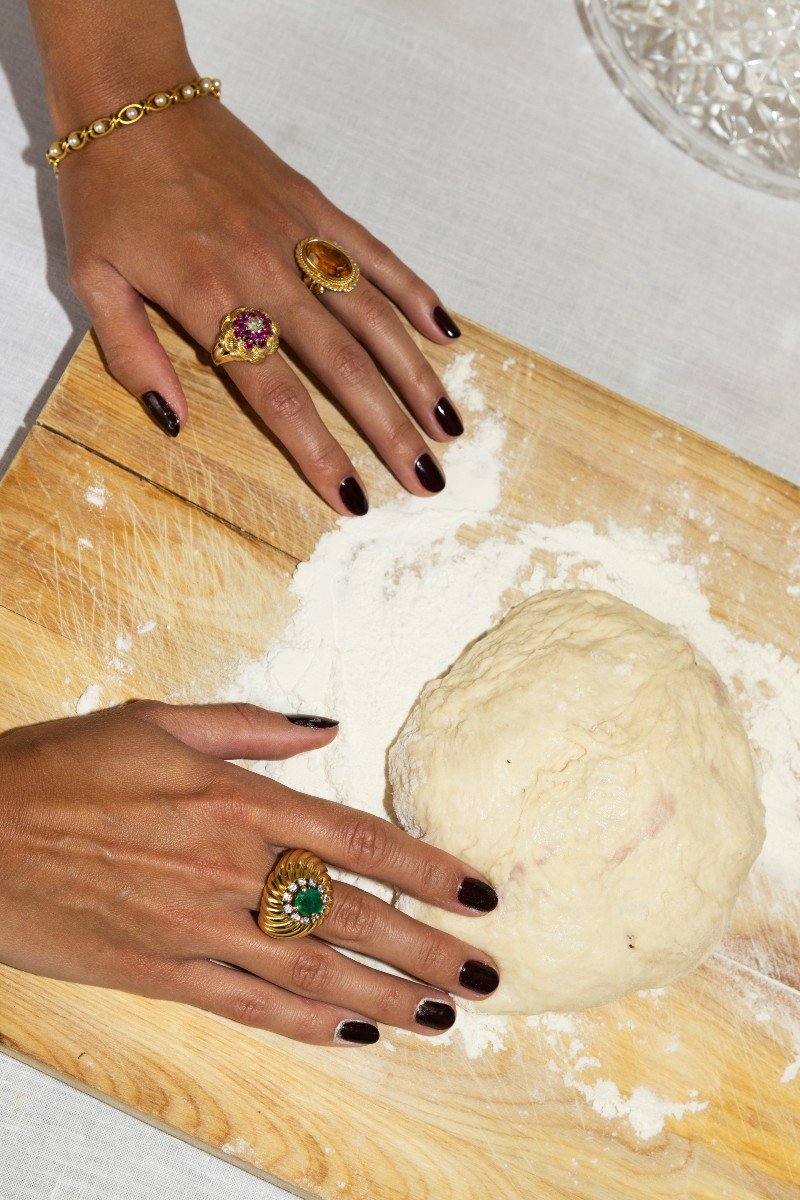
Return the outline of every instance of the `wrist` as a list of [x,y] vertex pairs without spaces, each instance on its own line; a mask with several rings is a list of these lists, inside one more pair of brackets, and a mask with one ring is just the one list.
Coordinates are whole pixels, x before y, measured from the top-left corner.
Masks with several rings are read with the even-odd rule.
[[113,5],[107,0],[30,0],[30,8],[42,62],[47,96],[55,133],[59,135],[119,109],[124,104],[194,78],[198,74],[188,52],[177,7],[168,0],[117,0]]

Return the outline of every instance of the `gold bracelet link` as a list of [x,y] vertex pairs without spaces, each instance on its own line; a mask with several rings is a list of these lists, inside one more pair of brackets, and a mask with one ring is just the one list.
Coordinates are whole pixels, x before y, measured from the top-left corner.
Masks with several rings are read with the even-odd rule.
[[54,174],[58,175],[59,164],[66,155],[83,149],[89,142],[108,136],[121,126],[133,125],[151,113],[163,111],[177,104],[185,104],[204,96],[221,97],[221,84],[219,78],[201,77],[168,89],[152,93],[144,99],[123,105],[116,113],[96,119],[86,126],[72,131],[65,136],[54,141],[45,153],[45,157],[52,167]]

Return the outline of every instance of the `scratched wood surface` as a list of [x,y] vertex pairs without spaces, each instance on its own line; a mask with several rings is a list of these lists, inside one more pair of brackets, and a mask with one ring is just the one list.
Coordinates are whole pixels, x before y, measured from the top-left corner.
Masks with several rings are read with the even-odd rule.
[[[756,878],[742,898],[733,934],[702,968],[661,994],[641,995],[570,1020],[512,1021],[503,1047],[471,1058],[460,1036],[438,1045],[390,1030],[369,1052],[338,1052],[294,1045],[183,1006],[40,978],[0,967],[0,1043],[6,1051],[306,1197],[408,1200],[687,1198],[797,1200],[800,1189],[800,949],[800,907]],[[104,704],[146,694],[179,701],[212,697],[242,654],[260,654],[290,616],[290,574],[333,518],[192,345],[158,321],[192,405],[192,419],[177,442],[164,438],[105,374],[91,336],[84,341],[0,488],[0,727],[71,713],[86,686],[98,683]],[[458,347],[425,347],[439,369],[457,352],[475,351],[480,381],[511,427],[503,511],[512,519],[562,522],[577,518],[679,532],[685,553],[705,555],[704,578],[713,613],[738,632],[796,653],[800,624],[790,587],[800,550],[800,496],[792,486],[466,320]],[[395,486],[345,419],[311,384],[321,410],[362,470],[374,499],[394,494]],[[278,1110],[299,1079],[313,1080],[316,1111],[287,1127]],[[675,1107],[648,1126],[646,1088]],[[586,1085],[602,1078],[612,1082],[601,1097]]]

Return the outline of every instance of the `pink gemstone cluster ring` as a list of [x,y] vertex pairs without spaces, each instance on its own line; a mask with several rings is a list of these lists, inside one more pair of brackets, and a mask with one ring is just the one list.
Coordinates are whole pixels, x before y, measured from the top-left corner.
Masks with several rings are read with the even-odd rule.
[[259,362],[277,351],[279,344],[279,332],[277,324],[269,315],[260,309],[249,307],[239,307],[226,315],[221,321],[219,334],[212,351],[212,358],[215,364],[221,365],[231,361]]

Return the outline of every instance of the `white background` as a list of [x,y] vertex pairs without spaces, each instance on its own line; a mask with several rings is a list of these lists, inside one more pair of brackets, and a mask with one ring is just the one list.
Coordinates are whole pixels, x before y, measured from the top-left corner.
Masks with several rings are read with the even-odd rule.
[[[674,149],[618,95],[590,49],[571,0],[296,0],[290,5],[260,0],[183,0],[189,43],[198,69],[223,79],[225,101],[293,165],[314,179],[335,202],[368,225],[437,288],[445,304],[705,434],[769,469],[800,482],[800,417],[797,342],[800,325],[800,214],[794,202],[768,197],[717,176]],[[86,330],[86,320],[67,288],[54,179],[40,154],[52,138],[32,38],[21,0],[0,0],[0,128],[0,237],[2,241],[0,447],[6,462]],[[0,1197],[4,1200],[137,1200],[164,1195],[180,1200],[271,1198],[284,1193],[0,1054]]]

